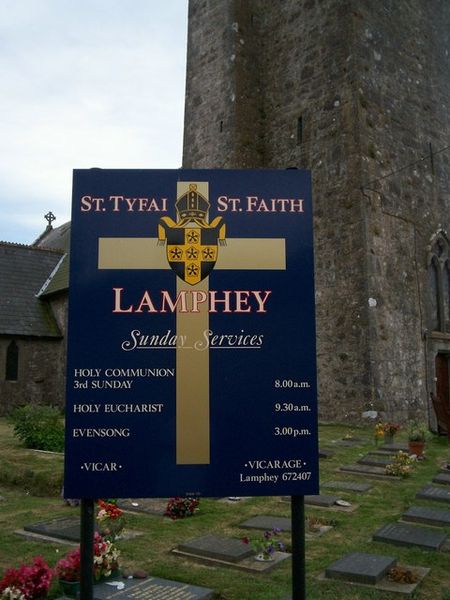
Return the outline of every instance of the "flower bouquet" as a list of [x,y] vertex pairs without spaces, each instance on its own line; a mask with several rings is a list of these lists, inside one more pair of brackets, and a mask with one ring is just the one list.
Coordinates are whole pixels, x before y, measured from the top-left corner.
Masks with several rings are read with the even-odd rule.
[[274,529],[265,531],[261,539],[251,541],[247,536],[242,539],[243,543],[251,545],[256,554],[255,559],[262,561],[269,561],[274,559],[274,555],[276,551],[284,551],[285,547],[284,543],[279,539],[278,539],[281,534],[281,530],[275,527]]
[[80,581],[80,547],[68,553],[65,557],[61,558],[57,563],[55,569],[55,573],[60,581],[75,582]]
[[398,423],[388,422],[378,422],[375,426],[374,436],[375,438],[375,444],[377,445],[380,440],[383,440],[387,443],[392,443],[395,435],[400,429],[401,427]]
[[[111,540],[104,538],[97,532],[94,533],[94,544],[93,577],[96,582],[100,581],[112,575],[116,575],[119,568],[119,560],[120,552]],[[55,572],[59,580],[60,585],[67,594],[76,596],[78,590],[78,586],[73,584],[79,584],[81,567],[80,564],[80,547],[69,552],[66,556],[59,560],[55,568]]]
[[164,515],[169,517],[173,520],[175,520],[186,517],[191,516],[198,510],[199,503],[199,499],[193,498],[187,498],[175,497],[169,499]]
[[77,597],[80,585],[80,573],[81,569],[80,562],[80,548],[71,551],[57,562],[55,569],[55,574],[58,578],[59,584],[65,595],[72,597]]
[[387,475],[400,476],[404,478],[409,477],[411,470],[411,466],[414,461],[407,452],[399,451],[394,457],[393,462],[385,467],[385,471]]
[[375,425],[374,434],[375,445],[378,445],[379,441],[384,439],[385,434],[384,427],[383,423],[379,422]]
[[400,430],[401,426],[397,423],[389,422],[383,423],[383,427],[387,443],[388,442],[392,442],[396,433]]
[[22,565],[18,568],[11,568],[6,570],[0,582],[0,598],[3,600],[33,600],[46,597],[53,577],[53,572],[43,558],[39,556],[34,558],[30,565]]
[[100,533],[104,539],[110,539],[112,542],[118,539],[123,531],[125,522],[123,515],[123,511],[118,507],[114,501],[110,501],[98,500],[98,511],[96,517]]
[[116,574],[119,568],[119,560],[120,552],[110,539],[104,538],[96,532],[94,538],[94,563],[93,567],[94,579],[97,581],[104,579]]

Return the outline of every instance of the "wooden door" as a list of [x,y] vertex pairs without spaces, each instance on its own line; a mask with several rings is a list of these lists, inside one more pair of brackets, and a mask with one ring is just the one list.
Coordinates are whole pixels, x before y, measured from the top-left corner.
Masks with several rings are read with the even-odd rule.
[[435,361],[436,377],[436,394],[431,393],[431,400],[436,415],[438,430],[438,434],[447,434],[450,445],[450,412],[449,383],[449,365],[450,355],[442,354],[437,354]]
[[450,406],[449,387],[449,355],[443,354],[437,354],[435,366],[436,366],[436,395],[439,401],[446,406]]

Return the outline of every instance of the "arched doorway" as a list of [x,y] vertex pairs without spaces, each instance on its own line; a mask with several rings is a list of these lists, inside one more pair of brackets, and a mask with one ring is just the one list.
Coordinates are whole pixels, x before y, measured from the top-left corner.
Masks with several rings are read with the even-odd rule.
[[449,383],[449,376],[450,372],[449,365],[450,357],[448,354],[438,353],[435,360],[436,378],[436,395],[439,401],[445,406],[450,407],[450,401],[449,392],[450,388]]
[[431,393],[431,399],[436,418],[437,426],[437,430],[439,434],[446,434],[450,444],[450,398],[449,391],[450,387],[449,383],[450,367],[450,353],[444,353],[440,352],[436,354],[435,363],[435,394]]

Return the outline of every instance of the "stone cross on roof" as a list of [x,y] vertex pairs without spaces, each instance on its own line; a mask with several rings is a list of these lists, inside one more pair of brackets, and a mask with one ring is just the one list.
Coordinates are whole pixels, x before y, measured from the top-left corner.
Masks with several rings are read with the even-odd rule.
[[48,226],[46,227],[50,228],[52,227],[52,223],[56,218],[54,214],[50,211],[43,217],[48,221]]

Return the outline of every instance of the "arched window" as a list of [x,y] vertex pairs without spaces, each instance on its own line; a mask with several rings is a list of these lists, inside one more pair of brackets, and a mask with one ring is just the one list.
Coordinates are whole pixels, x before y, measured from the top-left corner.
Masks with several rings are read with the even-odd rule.
[[19,350],[16,343],[13,339],[8,346],[7,350],[6,359],[6,370],[5,379],[8,381],[17,381],[18,377],[19,355]]
[[430,301],[430,326],[432,330],[439,330],[439,321],[438,298],[439,281],[438,272],[438,265],[437,260],[433,257],[429,266],[428,275],[429,282],[428,283],[429,287]]
[[429,323],[432,330],[443,332],[450,332],[450,254],[449,241],[445,233],[441,231],[434,237],[428,260],[429,304]]

